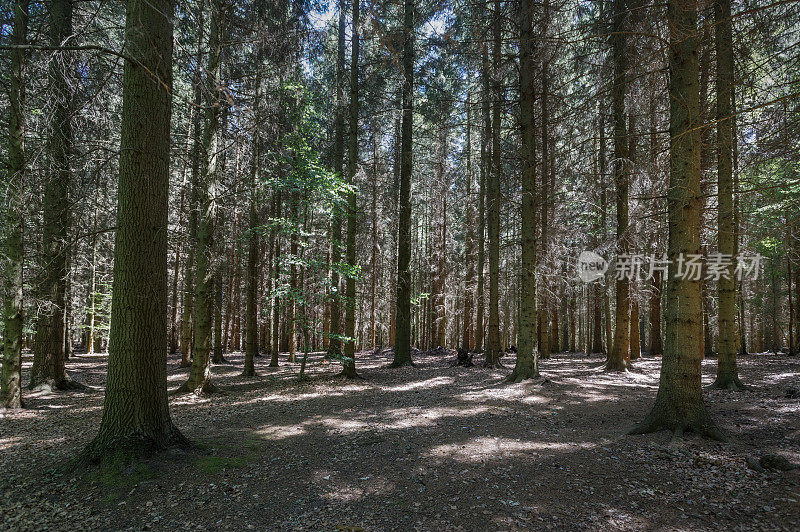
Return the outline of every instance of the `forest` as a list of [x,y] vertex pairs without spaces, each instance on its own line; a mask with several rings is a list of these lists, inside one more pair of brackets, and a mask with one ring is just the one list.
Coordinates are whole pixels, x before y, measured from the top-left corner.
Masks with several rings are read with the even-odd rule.
[[234,529],[339,531],[412,530],[793,530],[800,522],[800,0],[3,0],[0,4],[0,212],[0,358],[0,530]]

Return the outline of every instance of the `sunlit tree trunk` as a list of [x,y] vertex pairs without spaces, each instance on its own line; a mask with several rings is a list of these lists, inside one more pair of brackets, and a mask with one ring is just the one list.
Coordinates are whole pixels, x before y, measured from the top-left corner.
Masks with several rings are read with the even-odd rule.
[[[2,371],[0,381],[0,408],[18,408],[22,407],[21,388],[21,356],[24,331],[23,299],[24,229],[26,166],[24,141],[26,124],[25,103],[25,51],[19,48],[10,52],[11,62],[9,83],[8,181],[5,216],[5,237],[3,249],[8,261],[6,268],[6,291],[4,295],[4,319]],[[11,43],[21,46],[26,44],[29,8],[29,0],[15,0],[13,10],[13,27],[11,35]]]
[[[717,103],[717,162],[718,184],[718,253],[733,256],[735,252],[735,235],[733,193],[733,166],[732,89],[734,68],[730,0],[714,0],[715,24],[715,42],[717,61],[716,81]],[[719,303],[718,314],[719,348],[717,375],[713,387],[736,390],[743,388],[739,379],[736,361],[737,341],[735,314],[736,289],[735,264],[733,260],[727,270],[727,275],[720,278],[718,282],[718,293]],[[789,288],[791,293],[791,274]]]
[[665,346],[658,391],[653,408],[643,422],[631,429],[630,433],[645,433],[667,428],[679,436],[687,429],[717,439],[725,438],[709,416],[702,397],[701,376],[702,346],[702,313],[699,281],[677,275],[677,257],[700,253],[700,219],[701,201],[700,178],[700,120],[698,72],[697,0],[670,0],[668,7],[670,86],[670,179],[668,193],[668,246],[667,257],[670,261],[667,291]]

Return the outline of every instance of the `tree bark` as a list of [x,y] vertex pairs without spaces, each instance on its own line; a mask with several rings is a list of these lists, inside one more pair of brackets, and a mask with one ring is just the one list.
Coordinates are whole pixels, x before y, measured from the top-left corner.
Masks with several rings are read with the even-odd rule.
[[[65,390],[77,387],[65,372],[65,336],[64,312],[67,302],[66,298],[69,254],[68,245],[71,222],[69,195],[72,179],[70,164],[74,149],[72,118],[75,96],[75,84],[73,52],[62,50],[54,52],[50,59],[48,73],[50,104],[50,121],[46,148],[49,166],[47,170],[44,184],[42,246],[44,265],[38,290],[43,303],[36,325],[36,339],[34,343],[34,358],[31,373],[30,388],[44,387]],[[50,45],[54,47],[63,46],[72,36],[72,20],[73,6],[71,0],[56,0],[49,3],[50,29]]]
[[219,124],[224,97],[220,92],[221,66],[221,41],[223,33],[224,0],[212,0],[211,5],[211,17],[208,61],[205,69],[206,77],[204,81],[205,101],[205,125],[202,144],[202,162],[199,185],[197,189],[199,211],[197,233],[194,333],[193,358],[189,378],[175,393],[210,393],[217,390],[211,382],[210,361],[215,269],[214,252],[214,236],[216,212],[216,188],[220,159],[222,129]]
[[187,442],[170,420],[166,384],[167,326],[167,247],[172,69],[172,14],[174,6],[171,0],[129,0],[127,4],[125,36],[127,54],[136,61],[125,63],[123,78],[123,100],[116,232],[114,254],[114,277],[107,382],[102,419],[97,437],[89,445],[81,456],[86,460],[118,464]]
[[[6,233],[3,250],[7,257],[6,284],[4,311],[4,321],[2,371],[0,381],[0,408],[19,408],[23,406],[21,391],[21,356],[24,333],[23,281],[24,243],[23,239],[26,175],[26,166],[24,141],[26,124],[25,103],[25,89],[26,61],[24,49],[18,48],[10,52],[11,59],[9,93],[8,172],[8,193],[6,212]],[[13,15],[12,43],[23,46],[27,40],[29,0],[15,0]]]
[[502,33],[501,4],[500,0],[494,0],[492,62],[493,88],[492,113],[492,168],[488,176],[488,190],[487,203],[488,227],[489,294],[489,316],[484,366],[491,367],[500,365],[500,341],[499,296],[500,204],[500,183],[503,170],[500,149],[500,129],[502,121],[502,94],[501,73]]
[[700,120],[698,74],[697,0],[669,0],[668,7],[670,85],[670,179],[668,193],[668,258],[670,262],[667,287],[666,328],[665,347],[658,391],[653,408],[644,421],[630,430],[632,434],[652,432],[663,429],[672,430],[677,437],[687,430],[716,439],[725,437],[708,414],[702,396],[701,376],[702,346],[702,315],[699,281],[677,276],[677,260],[679,255],[700,254],[700,217],[701,201],[700,178]]
[[[624,21],[628,15],[625,0],[616,0],[614,4],[612,46],[612,53],[614,69],[614,81],[612,91],[612,101],[614,124],[614,169],[617,209],[617,257],[627,255],[629,250],[628,241],[628,158],[629,154],[626,128],[625,99],[627,89],[626,78],[627,74],[626,45],[625,33],[627,25]],[[616,280],[616,294],[614,339],[610,349],[606,365],[606,371],[626,371],[630,365],[629,348],[630,306],[629,279],[624,275]]]
[[413,158],[413,95],[414,73],[414,0],[404,0],[404,17],[403,32],[404,36],[403,55],[403,70],[404,74],[402,99],[401,156],[398,229],[398,258],[396,332],[393,366],[412,365],[411,350],[411,283],[410,260],[411,256],[410,241],[411,209],[410,198]]
[[[718,252],[722,255],[735,256],[735,236],[733,194],[733,136],[731,104],[734,67],[731,20],[731,7],[730,0],[714,0],[715,26],[715,42],[717,61],[716,83],[717,101],[717,142],[718,204]],[[725,275],[721,276],[718,282],[718,295],[719,303],[718,314],[719,348],[717,375],[712,387],[734,390],[744,388],[739,378],[736,360],[737,348],[737,339],[735,315],[736,288],[734,260],[732,260]]]
[[[352,0],[352,31],[350,79],[349,128],[348,181],[353,189],[348,196],[346,256],[349,268],[352,269],[356,267],[357,198],[355,188],[355,180],[359,162],[359,30],[359,12],[360,4],[359,0]],[[355,343],[356,279],[352,274],[347,277],[346,284],[345,335],[348,341],[344,344],[342,375],[347,378],[358,378],[355,363]]]

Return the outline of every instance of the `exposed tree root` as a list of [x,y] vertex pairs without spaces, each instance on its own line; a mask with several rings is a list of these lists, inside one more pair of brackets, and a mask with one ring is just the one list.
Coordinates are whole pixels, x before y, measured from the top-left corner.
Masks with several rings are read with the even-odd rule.
[[539,372],[528,374],[524,372],[518,372],[515,370],[504,380],[508,384],[517,384],[522,382],[526,380],[538,379],[540,376]]
[[712,384],[707,387],[707,389],[718,389],[732,391],[743,391],[746,387],[740,380],[738,376],[726,376],[724,377],[718,377]]
[[254,369],[249,371],[248,370],[244,370],[240,375],[244,377],[249,377],[251,378],[258,377],[258,374]]
[[231,362],[225,358],[223,357],[221,357],[217,359],[212,359],[212,363],[215,364],[231,364]]
[[609,359],[604,366],[604,371],[611,372],[619,372],[626,373],[630,370],[630,365],[624,361],[612,361]]
[[111,437],[100,434],[72,461],[65,466],[69,471],[83,466],[98,465],[102,468],[108,468],[119,471],[133,462],[151,457],[172,448],[187,449],[191,447],[191,443],[175,426],[170,426],[162,437],[156,437],[140,432],[134,432],[125,436],[115,436]]
[[627,430],[624,435],[635,435],[653,433],[663,430],[670,430],[673,434],[672,440],[676,440],[681,438],[685,432],[689,431],[703,437],[707,437],[716,441],[724,442],[729,441],[727,437],[706,414],[699,417],[700,419],[679,421],[673,416],[666,413],[658,413],[655,408],[643,421]]
[[224,393],[221,389],[211,382],[211,381],[207,379],[199,385],[194,385],[187,381],[171,393],[171,395],[179,395],[191,393],[198,396],[205,395],[219,394]]

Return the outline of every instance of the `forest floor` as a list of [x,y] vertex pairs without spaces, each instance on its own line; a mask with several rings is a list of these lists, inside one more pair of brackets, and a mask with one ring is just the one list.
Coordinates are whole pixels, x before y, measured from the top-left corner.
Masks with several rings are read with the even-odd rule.
[[[70,376],[92,388],[74,393],[27,393],[28,410],[0,413],[0,528],[5,530],[78,529],[140,529],[373,530],[671,529],[796,530],[800,528],[800,471],[757,471],[747,466],[747,458],[774,453],[800,463],[800,358],[763,354],[740,358],[740,376],[751,387],[741,392],[705,391],[710,412],[732,439],[725,444],[690,436],[673,442],[667,432],[644,436],[620,436],[649,411],[657,389],[660,358],[636,360],[634,371],[626,374],[604,374],[600,357],[563,353],[541,362],[541,371],[548,380],[506,386],[502,381],[510,370],[450,367],[454,355],[417,354],[415,368],[389,369],[390,353],[363,353],[357,361],[362,380],[345,381],[335,376],[340,368],[313,355],[307,369],[311,381],[297,383],[298,363],[269,369],[265,358],[257,358],[258,379],[241,377],[242,354],[227,354],[230,363],[213,367],[214,379],[227,393],[208,397],[170,397],[173,420],[196,445],[191,451],[171,452],[118,474],[89,469],[65,474],[58,467],[76,455],[94,436],[101,418],[106,357],[79,354],[67,363]],[[169,387],[175,389],[188,372],[169,357]],[[711,383],[717,361],[704,361],[704,383]],[[25,357],[26,379],[31,357]],[[502,360],[513,367],[513,356]]]

